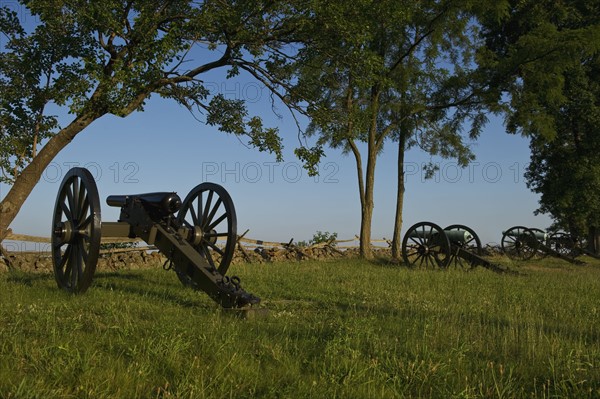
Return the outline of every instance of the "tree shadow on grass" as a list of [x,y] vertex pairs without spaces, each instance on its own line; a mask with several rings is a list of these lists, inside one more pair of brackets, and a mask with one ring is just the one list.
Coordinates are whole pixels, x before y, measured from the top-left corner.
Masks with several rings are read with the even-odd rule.
[[54,279],[53,275],[45,273],[40,273],[26,272],[18,270],[12,270],[7,273],[6,281],[10,283],[20,284],[25,286],[32,287],[35,282],[42,281],[53,281]]
[[[190,308],[211,308],[199,298],[197,300],[184,297],[186,288],[180,286],[176,286],[174,282],[172,284],[168,281],[156,281],[156,278],[146,276],[142,273],[116,271],[109,271],[96,273],[91,286],[89,290],[96,290],[115,291],[133,295],[145,298],[154,299],[158,302],[162,302],[167,301],[179,306]],[[7,272],[5,279],[9,283],[21,285],[28,287],[39,286],[39,282],[47,282],[46,290],[59,290],[54,283],[54,275],[50,273],[42,273],[26,272],[18,270]],[[198,296],[205,295],[202,291],[197,291]]]
[[[54,281],[54,275],[50,273],[30,272],[18,270],[12,270],[7,273],[6,282],[20,284],[31,287],[35,282],[42,281]],[[105,278],[114,278],[130,280],[142,280],[145,278],[140,275],[132,273],[109,272],[105,273],[95,273],[94,280]]]
[[[178,306],[189,308],[209,308],[205,303],[201,302],[201,298],[195,299],[187,298],[179,294],[192,289],[174,285],[168,281],[157,281],[153,278],[145,278],[143,274],[130,273],[122,274],[118,272],[110,272],[106,273],[101,273],[96,280],[92,288],[125,293],[145,298],[154,299],[158,302],[170,302]],[[128,284],[124,281],[137,281],[137,284]],[[205,295],[202,291],[197,291],[198,296]]]
[[379,267],[391,269],[400,269],[398,268],[411,269],[401,260],[396,260],[390,257],[382,256],[377,256],[370,260],[365,260],[368,264]]

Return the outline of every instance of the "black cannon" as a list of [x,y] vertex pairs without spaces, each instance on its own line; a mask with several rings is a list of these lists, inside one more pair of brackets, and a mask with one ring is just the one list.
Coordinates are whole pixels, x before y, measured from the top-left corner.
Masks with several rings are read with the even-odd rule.
[[551,256],[559,258],[575,264],[583,264],[585,263],[574,258],[580,253],[577,249],[576,241],[566,233],[561,232],[549,233],[537,228],[529,228],[522,226],[514,226],[503,232],[501,243],[502,250],[508,257],[514,260],[527,260],[531,259],[535,256]]
[[446,268],[452,265],[465,269],[470,269],[477,266],[481,266],[497,272],[508,272],[508,270],[492,263],[482,257],[482,251],[481,242],[474,230],[466,226],[458,224],[451,225],[443,229],[439,226],[430,222],[420,222],[410,227],[403,238],[402,247],[402,255],[405,263],[413,267],[436,268]]
[[[237,240],[237,221],[232,199],[224,188],[214,183],[203,183],[193,188],[183,201],[175,192],[160,192],[132,195],[112,195],[107,198],[107,205],[121,208],[119,222],[101,222],[100,202],[96,184],[90,172],[83,168],[74,168],[68,171],[61,184],[55,205],[52,226],[52,255],[55,278],[59,287],[73,293],[84,293],[91,285],[99,255],[101,236],[132,238],[140,238],[159,249],[168,258],[165,269],[174,269],[180,281],[185,285],[205,292],[224,308],[240,308],[258,304],[260,299],[242,289],[239,278],[225,276],[232,259]],[[218,238],[226,243],[217,245]]]

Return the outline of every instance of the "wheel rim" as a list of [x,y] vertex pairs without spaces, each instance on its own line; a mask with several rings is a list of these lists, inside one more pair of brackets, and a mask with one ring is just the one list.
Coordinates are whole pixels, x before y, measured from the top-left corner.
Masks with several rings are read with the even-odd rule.
[[533,232],[528,228],[521,226],[515,226],[504,232],[501,242],[501,244],[503,251],[509,258],[517,260],[528,260],[532,258],[537,251],[537,244],[538,242]]
[[[231,197],[222,186],[212,183],[202,183],[193,189],[184,200],[178,214],[177,219],[179,225],[185,227],[188,232],[187,240],[210,265],[218,270],[220,274],[225,275],[232,260],[237,240],[237,222],[235,210]],[[194,285],[187,275],[178,272],[179,279],[186,285]],[[224,244],[219,245],[217,240]]]
[[99,197],[96,184],[90,172],[83,168],[73,168],[67,173],[60,186],[54,210],[52,228],[52,255],[55,278],[59,287],[69,292],[78,293],[86,291],[91,284],[95,271],[99,253],[101,233],[101,217]]
[[[480,239],[474,230],[467,226],[459,224],[455,224],[448,226],[444,229],[445,231],[460,230],[467,231],[471,235],[470,239],[464,242],[451,242],[451,244],[462,248],[479,256],[482,252],[482,245]],[[460,257],[453,251],[452,251],[450,263],[449,264],[454,266],[458,268],[466,269],[470,269],[474,266],[470,262]]]
[[446,268],[450,262],[451,256],[451,252],[449,240],[441,227],[433,223],[427,222],[420,222],[410,227],[404,237],[402,244],[402,254],[404,262],[411,267],[428,268]]

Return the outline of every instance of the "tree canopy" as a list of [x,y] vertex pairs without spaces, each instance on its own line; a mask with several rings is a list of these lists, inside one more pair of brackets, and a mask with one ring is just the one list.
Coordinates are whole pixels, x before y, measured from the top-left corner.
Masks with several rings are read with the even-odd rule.
[[[13,186],[0,205],[0,240],[4,237],[6,229],[54,156],[93,121],[107,114],[124,117],[135,111],[141,111],[149,96],[156,95],[178,102],[192,111],[202,113],[206,122],[226,132],[247,137],[249,144],[263,151],[270,151],[280,160],[282,144],[277,129],[264,127],[260,117],[249,115],[243,101],[226,98],[218,93],[212,93],[202,80],[203,74],[218,68],[226,70],[228,78],[245,71],[266,85],[283,101],[279,90],[289,72],[287,68],[289,50],[302,26],[306,11],[301,1],[287,2],[255,1],[159,1],[112,0],[97,2],[81,0],[31,0],[18,2],[32,14],[33,26],[22,26],[16,12],[0,6],[0,25],[3,45],[0,49],[0,178]],[[73,118],[67,124],[59,125],[59,119],[49,109],[65,108]],[[201,56],[193,54],[200,48],[204,50]]]
[[550,139],[557,135],[556,112],[568,100],[564,91],[565,79],[570,70],[579,68],[583,60],[592,56],[600,50],[600,27],[598,20],[600,5],[597,1],[571,0],[558,2],[550,0],[535,1],[508,0],[499,3],[500,14],[483,15],[480,21],[486,45],[478,54],[477,62],[480,66],[482,78],[487,81],[489,95],[492,102],[498,104],[500,110],[505,113],[508,133],[520,133],[528,136],[537,135]]
[[540,206],[537,212],[550,214],[554,219],[557,226],[580,236],[590,228],[600,226],[598,193],[600,188],[600,132],[598,128],[600,120],[600,89],[598,84],[600,76],[600,3],[596,1],[571,0],[558,2],[546,1],[509,1],[505,12],[498,20],[484,19],[486,50],[481,53],[482,64],[493,78],[491,87],[507,114],[507,125],[509,132],[523,134],[531,138],[531,161],[526,174],[528,186],[535,192],[540,194]]
[[582,237],[592,228],[600,227],[600,54],[584,63],[578,68],[571,69],[565,76],[564,95],[568,98],[556,115],[557,123],[556,136],[551,142],[541,137],[534,137],[531,141],[531,161],[526,174],[528,185],[533,191],[540,194],[540,206],[537,212],[551,215],[557,227],[570,232],[577,237]]

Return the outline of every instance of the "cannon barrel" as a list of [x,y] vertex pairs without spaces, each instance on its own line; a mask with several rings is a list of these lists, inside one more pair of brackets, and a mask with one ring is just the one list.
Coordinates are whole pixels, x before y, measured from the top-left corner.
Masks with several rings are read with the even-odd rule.
[[462,243],[467,242],[473,239],[474,238],[472,234],[468,231],[464,230],[445,230],[445,233],[450,241],[451,242],[458,242]]
[[106,201],[109,206],[114,207],[120,207],[124,206],[129,196],[125,195],[112,195],[107,197]]
[[180,197],[174,192],[156,192],[154,193],[149,193],[134,195],[112,195],[107,197],[106,201],[109,206],[118,207],[122,207],[126,205],[129,200],[139,200],[144,206],[158,211],[164,214],[172,214],[176,212],[181,208],[182,202]]
[[[450,242],[458,242],[463,243],[471,240],[473,237],[471,233],[465,230],[445,230],[444,232],[448,238]],[[423,238],[427,239],[438,234],[438,231],[424,231],[420,230],[416,231],[412,230],[409,234],[410,237],[417,238]]]
[[[546,241],[548,237],[548,233],[534,229],[529,229],[535,238],[539,241]],[[517,238],[525,233],[522,232],[518,233],[520,232],[513,231],[511,229],[507,231],[503,231],[502,234],[513,238]]]

